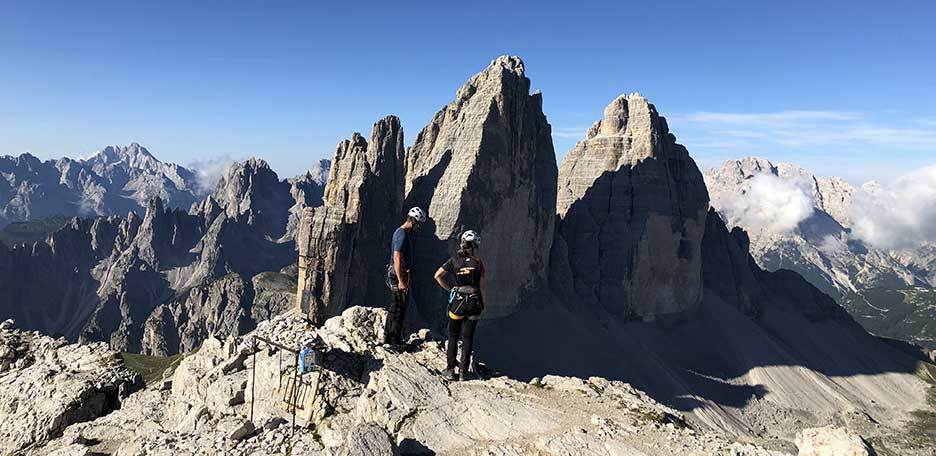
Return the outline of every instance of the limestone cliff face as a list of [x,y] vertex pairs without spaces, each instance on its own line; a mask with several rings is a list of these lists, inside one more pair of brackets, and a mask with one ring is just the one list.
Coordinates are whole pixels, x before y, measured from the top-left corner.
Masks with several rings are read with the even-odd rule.
[[322,207],[304,210],[299,226],[299,275],[297,303],[313,320],[321,321],[325,314],[333,315],[352,305],[379,305],[386,301],[386,290],[383,277],[384,265],[388,262],[390,237],[402,218],[401,204],[403,191],[404,161],[403,134],[398,117],[389,116],[374,124],[369,143],[358,133],[338,145],[324,193]]
[[523,61],[517,57],[503,56],[496,59],[483,71],[474,76],[456,92],[456,100],[444,107],[419,134],[407,155],[406,192],[406,207],[418,205],[428,210],[430,221],[417,236],[417,275],[429,277],[416,282],[417,303],[427,312],[436,313],[442,299],[430,276],[456,248],[459,235],[468,228],[478,231],[482,237],[481,254],[488,272],[486,316],[506,315],[514,310],[528,290],[542,281],[547,275],[555,218],[556,161],[551,138],[551,128],[542,110],[542,96],[538,93],[530,94],[530,81],[525,75]]
[[558,252],[568,258],[568,268],[560,272],[572,277],[561,281],[573,289],[573,296],[585,303],[601,306],[615,314],[648,318],[658,315],[682,313],[695,308],[701,301],[702,282],[700,250],[708,204],[708,197],[702,176],[686,149],[670,134],[665,120],[645,98],[637,94],[620,96],[605,108],[604,115],[567,154],[559,171],[557,211],[561,219]]

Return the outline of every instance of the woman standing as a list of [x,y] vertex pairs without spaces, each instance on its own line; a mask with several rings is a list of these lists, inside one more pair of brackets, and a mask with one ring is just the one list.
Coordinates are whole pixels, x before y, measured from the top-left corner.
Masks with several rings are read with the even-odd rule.
[[[447,350],[447,367],[444,373],[451,380],[465,380],[472,356],[474,332],[484,306],[482,291],[484,276],[484,266],[482,261],[474,255],[480,244],[480,236],[474,230],[468,230],[462,234],[457,254],[445,262],[435,273],[435,278],[438,284],[449,293],[448,315],[449,319],[449,334]],[[456,375],[456,357],[459,338],[462,342],[462,354]],[[453,276],[455,280],[454,287],[448,283],[447,275]]]

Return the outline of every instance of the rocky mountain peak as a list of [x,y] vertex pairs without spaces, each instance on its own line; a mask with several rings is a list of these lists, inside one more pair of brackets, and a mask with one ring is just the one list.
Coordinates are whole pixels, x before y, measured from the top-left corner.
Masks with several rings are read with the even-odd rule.
[[383,275],[386,258],[381,254],[389,244],[391,234],[400,221],[403,194],[404,156],[403,134],[399,119],[394,116],[388,116],[374,123],[369,142],[357,133],[338,144],[329,174],[322,206],[302,211],[297,240],[300,257],[299,263],[298,296],[299,306],[309,312],[313,320],[320,320],[325,313],[334,314],[356,303],[379,302],[386,294]]
[[286,234],[290,208],[295,204],[290,195],[290,184],[286,181],[281,181],[266,161],[253,157],[229,167],[221,177],[214,191],[214,198],[230,217],[235,218],[245,216],[250,225],[259,227],[265,233],[275,239]]
[[646,98],[636,93],[617,97],[604,109],[603,116],[566,155],[559,170],[557,208],[561,221],[561,235],[570,266],[567,279],[560,288],[576,291],[582,301],[600,305],[614,313],[651,319],[656,315],[689,311],[698,305],[701,299],[701,241],[705,226],[708,197],[702,175],[684,147],[676,142],[664,119]]
[[106,147],[85,161],[87,163],[93,166],[104,168],[118,166],[134,170],[157,171],[163,167],[163,163],[154,157],[146,148],[135,142],[127,146],[121,146],[115,145]]
[[[432,224],[424,235],[434,239],[432,247],[422,250],[425,271],[435,269],[450,254],[461,232],[469,228],[480,232],[485,239],[486,266],[494,279],[490,301],[498,303],[487,310],[490,314],[511,313],[520,302],[520,296],[546,276],[554,226],[556,167],[550,126],[542,109],[542,95],[530,93],[530,80],[525,77],[523,61],[518,58],[505,56],[496,59],[486,68],[472,77],[457,91],[456,99],[440,110],[420,133],[406,155],[405,206],[419,206],[427,210]],[[439,292],[429,286],[418,295],[427,297],[425,305]]]
[[314,164],[305,174],[307,180],[321,186],[324,186],[327,180],[331,166],[331,160],[325,159],[321,159]]

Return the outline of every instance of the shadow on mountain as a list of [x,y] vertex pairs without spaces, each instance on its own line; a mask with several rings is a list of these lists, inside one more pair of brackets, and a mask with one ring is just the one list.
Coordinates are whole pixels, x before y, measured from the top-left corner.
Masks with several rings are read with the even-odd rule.
[[[436,222],[431,216],[413,236],[415,259],[413,268],[415,272],[411,304],[417,310],[409,313],[416,318],[407,318],[406,326],[408,330],[417,330],[425,326],[439,331],[445,322],[444,303],[447,298],[432,278],[434,273],[454,252],[455,243],[438,238]],[[415,206],[428,210],[434,194],[452,158],[452,150],[446,150],[436,165],[431,168],[427,174],[416,179],[403,205],[405,210]]]
[[[549,290],[541,290],[509,317],[481,321],[475,343],[478,358],[503,374],[525,380],[544,375],[598,376],[628,382],[661,402],[684,411],[737,409],[768,395],[779,408],[838,411],[861,403],[869,409],[880,404],[896,409],[915,409],[914,395],[899,393],[914,390],[912,375],[923,355],[883,341],[865,332],[836,302],[791,271],[763,272],[750,256],[748,236],[738,228],[730,232],[714,211],[709,212],[701,248],[704,291],[699,307],[680,313],[657,316],[654,322],[636,321],[626,300],[635,247],[614,245],[620,229],[647,229],[631,217],[634,205],[611,190],[617,182],[606,172],[569,211],[554,242]],[[721,417],[713,420],[719,427],[734,419],[737,430],[745,427],[740,421],[718,411]],[[626,171],[639,184],[641,171],[636,167]],[[690,258],[695,253],[679,248],[679,258]],[[673,239],[680,239],[680,226],[673,225]],[[581,249],[595,248],[583,256]],[[586,242],[591,237],[602,242]]]

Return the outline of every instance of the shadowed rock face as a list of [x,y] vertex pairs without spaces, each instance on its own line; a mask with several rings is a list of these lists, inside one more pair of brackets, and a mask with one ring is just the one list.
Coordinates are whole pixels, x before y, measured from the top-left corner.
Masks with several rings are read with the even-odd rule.
[[323,206],[303,211],[298,239],[300,268],[297,298],[297,305],[310,315],[313,320],[321,321],[325,314],[335,314],[353,305],[381,305],[386,299],[386,290],[383,277],[384,266],[388,260],[390,239],[393,231],[400,221],[404,171],[404,157],[403,134],[398,117],[389,116],[374,124],[369,143],[358,133],[338,145],[323,197]]
[[493,61],[488,68],[473,77],[456,92],[456,100],[440,110],[420,133],[407,155],[406,207],[417,206],[427,209],[431,221],[418,233],[416,274],[425,279],[416,282],[416,299],[425,315],[435,315],[444,298],[431,280],[431,274],[455,251],[460,234],[467,229],[477,230],[482,236],[481,254],[488,273],[486,315],[493,317],[510,313],[518,306],[528,290],[540,284],[547,275],[555,218],[556,161],[551,139],[551,129],[542,110],[542,98],[539,93],[529,94],[530,80],[525,76],[523,62],[517,57],[502,56]]
[[218,183],[213,196],[230,217],[244,216],[247,223],[273,239],[277,239],[286,234],[290,209],[296,202],[290,194],[290,182],[280,181],[277,175],[264,160],[253,158],[229,167]]
[[604,117],[590,128],[584,140],[579,142],[566,156],[560,169],[557,208],[561,221],[559,232],[569,267],[558,275],[559,285],[572,289],[572,295],[582,302],[603,307],[615,314],[648,318],[658,315],[683,313],[696,307],[700,303],[702,286],[700,247],[705,225],[708,198],[702,175],[684,147],[676,143],[669,131],[665,120],[645,98],[634,94],[619,97],[605,108]]

